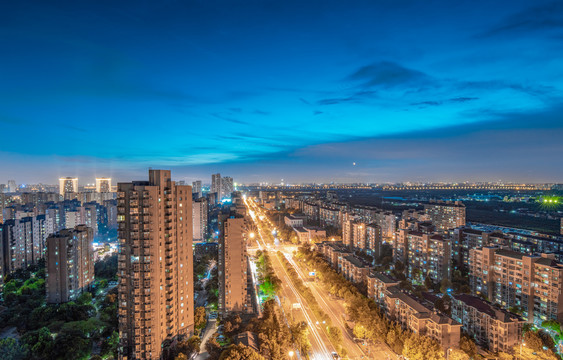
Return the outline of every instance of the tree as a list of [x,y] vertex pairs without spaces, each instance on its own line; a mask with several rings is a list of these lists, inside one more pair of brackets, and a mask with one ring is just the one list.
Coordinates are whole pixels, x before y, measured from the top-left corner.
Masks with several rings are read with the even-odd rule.
[[561,336],[562,335],[563,335],[561,328],[561,324],[558,321],[554,320],[545,320],[547,321],[543,321],[541,325],[542,327],[557,333]]
[[194,318],[195,328],[197,329],[201,329],[205,326],[206,322],[206,314],[205,307],[197,307],[195,310],[194,314]]
[[221,355],[219,359],[222,360],[266,360],[263,356],[256,352],[251,348],[241,344],[237,345],[232,345],[227,348]]
[[456,349],[454,349],[449,352],[448,360],[469,360],[471,359],[469,355],[463,351]]
[[176,346],[176,355],[181,354],[185,354],[189,359],[193,353],[199,353],[200,348],[201,344],[201,340],[200,337],[193,335],[195,336],[192,336],[186,340],[179,341]]
[[451,282],[446,278],[442,280],[440,284],[440,292],[444,293],[442,294],[447,294],[448,291],[452,286]]
[[367,331],[365,327],[363,325],[357,324],[354,327],[353,332],[354,336],[358,338],[362,338],[362,339],[366,338]]
[[0,339],[0,360],[15,360],[26,359],[28,352],[27,347],[19,343],[16,339],[10,338],[6,338],[4,339]]
[[311,345],[308,338],[309,331],[306,322],[300,322],[299,323],[293,324],[290,329],[292,337],[299,350],[301,354],[307,354],[311,349]]
[[210,357],[210,359],[214,360],[219,359],[220,354],[221,356],[222,349],[221,345],[217,342],[216,337],[217,336],[215,336],[210,339],[206,342],[205,349],[208,353]]
[[476,357],[477,352],[477,348],[475,342],[470,338],[466,335],[462,335],[460,339],[460,349],[463,351],[472,358]]

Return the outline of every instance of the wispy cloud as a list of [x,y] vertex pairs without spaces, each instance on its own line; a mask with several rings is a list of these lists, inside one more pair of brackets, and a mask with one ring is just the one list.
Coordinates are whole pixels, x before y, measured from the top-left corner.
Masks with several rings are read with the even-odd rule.
[[544,30],[558,30],[563,29],[563,2],[559,1],[549,3],[535,6],[519,12],[506,18],[494,27],[486,32],[479,34],[480,37],[507,35],[515,33],[524,34],[531,31],[534,32]]

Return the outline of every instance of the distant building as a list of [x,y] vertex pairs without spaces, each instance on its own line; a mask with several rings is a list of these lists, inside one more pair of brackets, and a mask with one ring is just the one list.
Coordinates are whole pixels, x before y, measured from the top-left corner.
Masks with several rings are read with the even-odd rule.
[[419,280],[428,277],[435,283],[440,283],[442,280],[450,277],[451,267],[451,239],[446,238],[442,235],[433,231],[434,227],[429,223],[423,222],[417,222],[414,228],[403,229],[399,229],[397,238],[394,244],[394,255],[395,261],[400,261],[406,265],[409,278],[419,277]]
[[444,202],[441,201],[437,202],[432,202],[424,205],[426,214],[430,217],[431,222],[436,226],[438,230],[447,230],[465,226],[466,222],[466,212],[465,205],[459,201],[453,202]]
[[284,222],[287,226],[294,227],[302,227],[304,224],[304,218],[291,215],[289,215],[284,217]]
[[200,199],[193,201],[192,214],[193,212],[193,241],[203,241],[207,239],[208,230],[208,213],[207,200],[204,198],[200,198]]
[[46,290],[48,303],[63,303],[76,299],[80,294],[91,286],[94,280],[94,253],[92,245],[93,237],[93,233],[91,229],[81,224],[73,229],[66,229],[47,237],[46,267]]
[[5,273],[10,273],[19,269],[24,269],[31,265],[36,264],[40,259],[44,257],[44,253],[46,234],[45,214],[34,217],[24,217],[20,219],[16,219],[6,220],[2,226],[3,230],[2,234],[3,236],[1,244],[3,256],[3,266]]
[[198,199],[202,197],[202,182],[201,180],[197,180],[197,181],[192,182],[192,194],[194,194],[195,199]]
[[77,193],[78,193],[79,189],[78,188],[78,178],[67,177],[65,178],[60,178],[59,181],[59,193],[63,198],[67,198],[68,194]]
[[15,193],[17,190],[17,186],[15,180],[8,180],[8,193]]
[[230,199],[232,194],[234,190],[234,186],[233,179],[232,177],[223,177],[221,180],[221,185],[222,193],[221,200],[228,198]]
[[111,192],[111,178],[96,178],[96,192],[99,193],[107,193]]
[[215,193],[217,197],[215,201],[219,202],[222,200],[223,196],[223,190],[221,174],[217,173],[218,174],[212,174],[212,180],[211,182],[210,193]]

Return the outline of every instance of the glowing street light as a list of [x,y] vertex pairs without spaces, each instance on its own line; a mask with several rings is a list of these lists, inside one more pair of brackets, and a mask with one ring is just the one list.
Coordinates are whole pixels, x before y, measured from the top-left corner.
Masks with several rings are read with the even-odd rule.
[[288,354],[290,357],[291,359],[293,357],[294,353],[293,349],[292,351],[291,349]]
[[253,232],[252,231],[249,235],[249,236],[252,240],[255,236],[255,233]]

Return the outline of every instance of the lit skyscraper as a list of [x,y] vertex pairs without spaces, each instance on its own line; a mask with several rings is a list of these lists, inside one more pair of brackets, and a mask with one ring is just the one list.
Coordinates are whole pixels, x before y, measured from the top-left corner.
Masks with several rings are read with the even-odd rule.
[[66,193],[77,193],[78,191],[78,178],[75,178],[67,177],[65,178],[60,178],[59,181],[59,191],[60,195],[64,197]]
[[96,192],[101,193],[106,193],[111,192],[111,178],[96,178]]

